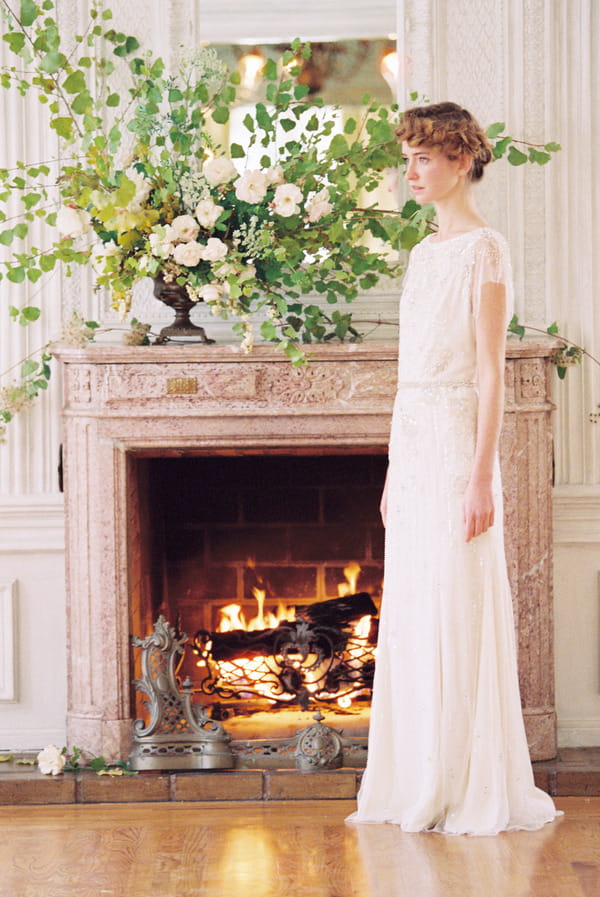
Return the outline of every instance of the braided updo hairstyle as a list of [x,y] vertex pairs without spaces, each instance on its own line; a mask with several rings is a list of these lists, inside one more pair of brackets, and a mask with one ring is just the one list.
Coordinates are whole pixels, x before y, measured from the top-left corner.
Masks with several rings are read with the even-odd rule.
[[477,122],[467,110],[452,102],[444,102],[436,104],[410,108],[404,112],[396,134],[399,140],[405,141],[411,146],[419,146],[438,147],[450,158],[466,154],[474,160],[468,176],[473,182],[482,179],[485,166],[493,159],[490,145],[483,131]]

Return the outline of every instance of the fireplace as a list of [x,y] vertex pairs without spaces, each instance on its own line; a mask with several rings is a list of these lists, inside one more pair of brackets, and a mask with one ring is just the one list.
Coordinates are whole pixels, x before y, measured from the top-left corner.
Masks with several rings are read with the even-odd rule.
[[[60,350],[65,390],[65,481],[67,520],[68,692],[68,741],[108,757],[127,757],[131,746],[133,721],[138,714],[132,681],[136,674],[132,635],[146,637],[160,613],[193,635],[216,629],[216,607],[224,602],[241,604],[247,616],[252,614],[252,587],[266,590],[265,602],[307,606],[334,598],[345,567],[353,560],[362,568],[357,588],[378,599],[381,586],[382,536],[377,519],[377,505],[383,474],[396,376],[396,346],[392,343],[315,346],[309,365],[295,369],[274,348],[260,347],[248,355],[230,346],[92,347]],[[505,480],[508,566],[515,602],[522,696],[532,758],[553,757],[556,744],[553,682],[550,499],[551,458],[548,344],[512,344],[507,354],[507,403],[501,455]],[[233,737],[255,738],[264,713],[227,717],[226,725],[240,726]],[[270,552],[257,547],[256,525],[270,533]],[[230,713],[213,696],[208,699],[212,712]],[[295,521],[282,518],[292,504],[298,514]],[[354,529],[357,519],[366,524],[360,537]]]
[[[379,607],[383,575],[383,531],[378,510],[387,461],[382,453],[271,454],[254,452],[187,454],[182,457],[131,456],[129,467],[129,494],[135,497],[128,510],[129,579],[142,583],[136,604],[130,604],[130,631],[146,635],[160,616],[175,625],[177,631],[192,634],[177,669],[179,681],[189,681],[209,716],[223,722],[233,738],[263,738],[293,732],[303,720],[302,712],[323,711],[328,721],[365,738],[367,733]],[[144,716],[143,696],[139,693],[134,715]],[[134,651],[134,672],[139,677],[139,658]]]

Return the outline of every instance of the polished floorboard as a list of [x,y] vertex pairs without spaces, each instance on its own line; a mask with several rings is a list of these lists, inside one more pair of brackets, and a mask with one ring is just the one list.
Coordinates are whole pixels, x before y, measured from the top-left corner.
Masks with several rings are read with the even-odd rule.
[[566,814],[540,831],[507,833],[496,837],[455,837],[433,834],[405,834],[392,825],[349,827],[343,820],[354,807],[354,801],[326,801],[70,805],[66,806],[0,807],[0,897],[471,897],[600,897],[600,798],[558,798],[557,804]]

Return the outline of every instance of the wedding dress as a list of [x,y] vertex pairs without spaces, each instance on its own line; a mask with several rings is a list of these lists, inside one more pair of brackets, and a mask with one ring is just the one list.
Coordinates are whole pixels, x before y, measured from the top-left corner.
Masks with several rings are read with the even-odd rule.
[[440,243],[429,237],[413,249],[400,303],[399,377],[390,438],[384,584],[369,737],[368,760],[358,798],[358,809],[348,822],[396,823],[406,831],[432,830],[449,833],[494,834],[507,829],[536,829],[557,816],[552,799],[534,785],[520,702],[512,602],[504,554],[501,483],[498,459],[494,475],[495,526],[468,543],[464,539],[461,504],[470,475],[475,444],[477,405],[475,327],[483,283],[505,283],[510,310],[512,299],[510,260],[505,240],[490,228],[479,228]]

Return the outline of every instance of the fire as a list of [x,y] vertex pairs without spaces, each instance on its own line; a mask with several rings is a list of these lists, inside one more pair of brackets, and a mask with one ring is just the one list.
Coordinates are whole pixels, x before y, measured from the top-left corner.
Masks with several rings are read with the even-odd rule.
[[217,631],[224,632],[235,630],[254,631],[271,628],[275,628],[282,622],[295,620],[295,608],[285,606],[280,602],[275,613],[268,611],[265,615],[264,606],[266,595],[266,590],[253,588],[253,595],[257,603],[257,614],[248,622],[240,604],[229,604],[221,609],[221,618]]
[[[241,693],[248,689],[248,695],[258,695],[274,703],[294,700],[295,696],[293,692],[283,694],[278,684],[276,661],[274,657],[261,655],[219,661],[217,665],[221,682],[229,684]],[[280,603],[275,611],[265,609],[266,589],[253,588],[253,595],[257,604],[256,614],[248,620],[240,604],[232,603],[220,609],[221,615],[217,631],[222,633],[237,630],[252,632],[276,629],[282,622],[296,622],[295,607],[287,607]],[[304,689],[310,693],[318,693],[323,700],[335,700],[340,708],[349,709],[352,705],[352,699],[362,692],[362,687],[356,686],[352,675],[339,681],[337,693],[323,694],[323,677],[331,668],[330,660],[319,661],[318,656],[311,654],[304,657],[293,652],[287,656],[288,669],[298,669]],[[374,659],[376,649],[370,644],[371,616],[367,614],[355,623],[345,649],[345,662],[348,669],[359,671],[365,662]],[[357,594],[357,582],[362,569],[358,563],[352,561],[344,568],[345,582],[338,584],[338,598]]]
[[353,594],[356,594],[358,579],[361,572],[361,568],[359,564],[353,561],[348,564],[344,569],[344,574],[346,578],[346,582],[338,583],[338,597],[342,597]]

